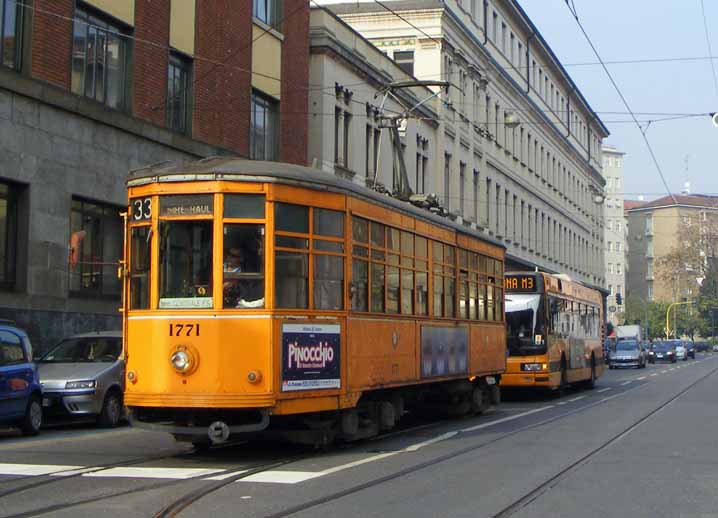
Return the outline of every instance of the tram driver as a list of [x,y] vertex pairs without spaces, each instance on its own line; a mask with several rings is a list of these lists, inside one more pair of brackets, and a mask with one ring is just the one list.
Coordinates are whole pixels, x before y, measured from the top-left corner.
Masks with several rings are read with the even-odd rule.
[[225,225],[223,272],[223,299],[225,308],[262,308],[264,304],[263,252],[262,248],[263,234],[261,225]]

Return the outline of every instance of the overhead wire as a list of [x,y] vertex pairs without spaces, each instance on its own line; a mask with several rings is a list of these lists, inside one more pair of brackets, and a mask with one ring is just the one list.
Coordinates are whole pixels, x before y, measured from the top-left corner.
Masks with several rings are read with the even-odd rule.
[[716,95],[718,98],[718,75],[716,71],[716,67],[712,57],[712,50],[707,18],[705,8],[704,0],[700,0],[701,10],[702,15],[703,19],[703,23],[707,46],[709,54],[711,58],[710,62],[712,71],[713,82],[715,90]]
[[625,97],[618,86],[612,75],[603,61],[593,42],[587,33],[576,12],[569,5],[569,10],[571,11],[578,26],[599,61],[602,65],[602,67],[627,110],[630,114],[636,125],[639,129],[653,161],[655,167],[665,187],[668,194],[676,204],[675,198],[669,187],[653,149],[647,137],[646,132],[637,119],[634,113],[630,107]]

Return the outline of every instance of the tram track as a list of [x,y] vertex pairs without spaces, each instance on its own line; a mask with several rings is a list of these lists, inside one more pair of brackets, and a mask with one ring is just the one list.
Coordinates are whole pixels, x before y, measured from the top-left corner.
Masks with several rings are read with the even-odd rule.
[[[266,463],[243,467],[241,473],[231,474],[221,480],[211,482],[205,486],[185,495],[153,515],[161,518],[174,516],[203,497],[241,479],[306,459],[314,457],[316,452],[312,452]],[[131,459],[125,461],[79,469],[62,470],[41,476],[42,480],[19,487],[0,492],[0,498],[5,497],[90,474],[97,473],[119,467],[127,467],[154,461],[188,456],[205,452],[195,449],[171,455],[160,455]],[[116,498],[161,489],[208,478],[211,475],[202,474],[181,479],[174,479],[112,493],[102,494],[71,502],[65,502],[3,516],[1,518],[14,518],[39,516]],[[340,450],[353,448],[380,440],[445,426],[448,421],[443,420],[417,425],[391,431],[358,443],[349,443],[338,446]],[[215,452],[222,449],[236,447],[245,444],[244,440],[213,447],[210,451]],[[37,479],[39,476],[27,476],[0,481],[0,484],[18,482],[28,479]]]
[[[562,420],[600,405],[607,401],[637,389],[641,385],[637,385],[619,393],[570,411],[507,432],[495,438],[479,444],[474,444],[409,467],[373,480],[344,489],[265,516],[264,518],[282,518],[317,507],[383,484],[479,450],[521,433]],[[616,442],[685,394],[694,387],[718,371],[716,367],[664,402],[640,419],[605,441],[599,446],[552,477],[495,514],[490,518],[505,518],[513,514],[558,483],[573,470],[586,462],[603,450]]]

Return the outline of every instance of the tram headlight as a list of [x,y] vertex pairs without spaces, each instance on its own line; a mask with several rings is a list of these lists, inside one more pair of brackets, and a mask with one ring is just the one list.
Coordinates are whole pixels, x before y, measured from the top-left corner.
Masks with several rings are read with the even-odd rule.
[[178,372],[183,373],[187,373],[192,367],[192,359],[189,353],[185,350],[177,350],[170,356],[170,361],[172,365]]

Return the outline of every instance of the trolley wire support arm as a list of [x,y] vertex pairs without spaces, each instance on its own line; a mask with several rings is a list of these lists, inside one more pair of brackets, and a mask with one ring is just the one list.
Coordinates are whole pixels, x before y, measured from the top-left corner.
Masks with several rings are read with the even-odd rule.
[[[394,188],[392,194],[402,201],[409,201],[414,193],[410,187],[404,154],[399,129],[409,118],[415,117],[413,113],[432,99],[437,97],[443,92],[448,92],[451,83],[447,81],[433,81],[405,80],[391,83],[375,94],[375,98],[383,94],[380,110],[381,114],[379,129],[388,129],[393,152],[393,182]],[[401,97],[397,95],[395,91],[407,88],[428,87],[440,87],[436,92],[410,107]],[[383,114],[386,100],[390,97],[405,108],[403,112],[388,116]],[[379,161],[380,155],[378,152],[374,170],[373,189],[377,184],[377,177],[379,169]]]

